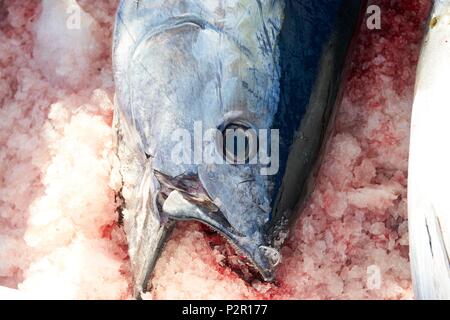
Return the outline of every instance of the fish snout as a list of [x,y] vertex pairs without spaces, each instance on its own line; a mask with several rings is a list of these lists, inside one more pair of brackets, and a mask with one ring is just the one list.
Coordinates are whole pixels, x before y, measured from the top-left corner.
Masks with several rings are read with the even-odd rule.
[[253,258],[256,267],[264,278],[264,280],[269,282],[274,280],[275,274],[275,268],[280,264],[282,259],[281,254],[277,249],[267,246],[261,245],[255,250]]

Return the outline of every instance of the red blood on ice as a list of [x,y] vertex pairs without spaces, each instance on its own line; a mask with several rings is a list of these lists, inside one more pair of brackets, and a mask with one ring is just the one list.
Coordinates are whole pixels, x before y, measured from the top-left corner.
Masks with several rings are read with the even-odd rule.
[[114,223],[110,223],[112,224],[105,225],[100,228],[101,232],[101,237],[107,239],[111,240],[112,238],[112,233],[114,228],[118,226]]

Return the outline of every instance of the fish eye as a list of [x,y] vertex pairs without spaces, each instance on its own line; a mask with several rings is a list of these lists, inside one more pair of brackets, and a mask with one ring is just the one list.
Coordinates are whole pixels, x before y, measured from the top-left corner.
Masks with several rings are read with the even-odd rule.
[[218,149],[225,161],[230,164],[245,164],[252,163],[256,156],[258,151],[258,137],[256,131],[253,126],[245,122],[240,121],[236,121],[227,124],[219,128],[221,135],[218,145]]

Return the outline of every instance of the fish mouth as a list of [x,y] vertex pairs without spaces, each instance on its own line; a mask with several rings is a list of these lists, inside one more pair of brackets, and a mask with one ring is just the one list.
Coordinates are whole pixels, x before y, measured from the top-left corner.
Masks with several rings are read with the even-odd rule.
[[243,259],[243,262],[258,272],[266,282],[270,282],[274,280],[276,267],[281,261],[281,256],[278,250],[270,246],[266,240],[267,236],[264,230],[259,230],[251,234],[244,234],[238,231],[227,219],[225,215],[220,209],[221,204],[214,201],[210,198],[199,179],[197,175],[183,175],[176,177],[171,177],[154,170],[154,174],[160,185],[160,189],[157,195],[157,203],[161,218],[165,222],[172,220],[175,221],[196,221],[205,225],[223,237]]

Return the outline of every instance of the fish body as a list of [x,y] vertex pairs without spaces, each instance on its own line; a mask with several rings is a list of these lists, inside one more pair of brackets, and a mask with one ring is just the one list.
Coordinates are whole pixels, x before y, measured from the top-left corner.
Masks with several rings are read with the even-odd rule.
[[450,174],[448,167],[450,160],[450,151],[447,147],[450,134],[450,129],[448,125],[450,93],[447,86],[450,82],[450,1],[446,0],[434,1],[434,6],[431,13],[427,35],[424,40],[418,68],[411,126],[411,141],[409,165],[408,200],[408,212],[411,268],[416,299],[450,299],[450,202],[448,201]]
[[113,59],[116,92],[115,127],[117,131],[117,151],[123,183],[122,195],[124,199],[123,214],[134,278],[135,295],[145,291],[155,264],[175,221],[195,220],[204,223],[224,236],[259,272],[265,280],[270,281],[281,259],[280,248],[298,212],[311,190],[323,146],[329,131],[339,94],[347,53],[364,7],[364,1],[212,0],[143,0],[121,2],[117,14],[114,38]]

